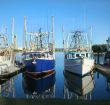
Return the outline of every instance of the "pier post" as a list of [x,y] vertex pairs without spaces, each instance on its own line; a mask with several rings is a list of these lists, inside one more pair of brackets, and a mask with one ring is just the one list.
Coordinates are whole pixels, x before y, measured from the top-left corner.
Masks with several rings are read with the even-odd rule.
[[99,58],[100,56],[98,51],[97,56],[97,64],[100,64]]

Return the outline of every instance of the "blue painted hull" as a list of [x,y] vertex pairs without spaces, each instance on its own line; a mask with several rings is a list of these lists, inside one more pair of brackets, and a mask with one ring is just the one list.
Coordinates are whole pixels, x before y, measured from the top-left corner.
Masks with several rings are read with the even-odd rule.
[[[35,59],[35,61],[32,59],[33,60],[28,60],[26,61],[25,70],[29,72],[42,72],[50,70],[53,70],[55,66],[55,60],[39,59]],[[36,62],[37,63],[33,63],[33,61]]]

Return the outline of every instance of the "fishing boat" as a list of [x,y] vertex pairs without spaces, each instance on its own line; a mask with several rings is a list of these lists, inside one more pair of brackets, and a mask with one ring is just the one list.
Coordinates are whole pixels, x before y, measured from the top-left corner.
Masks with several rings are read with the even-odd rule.
[[0,34],[0,75],[6,73],[6,72],[10,72],[9,69],[9,67],[13,66],[12,65],[12,54],[13,50],[11,46],[9,46],[7,42],[7,38],[6,35],[2,34]]
[[65,83],[64,88],[64,98],[67,99],[71,99],[75,98],[78,99],[91,100],[92,97],[91,96],[95,85],[94,82],[94,74],[91,72],[90,74],[86,75],[83,77],[77,75],[69,72],[65,70],[64,71],[64,85]]
[[93,52],[92,49],[92,42],[90,39],[90,43],[88,40],[87,33],[85,33],[81,31],[77,30],[78,31],[75,31],[71,33],[69,33],[65,41],[64,42],[64,56],[65,56],[64,60],[64,64],[65,70],[66,70],[70,72],[75,73],[75,74],[83,76],[92,71],[92,70],[94,66]]
[[105,55],[105,64],[110,66],[110,37],[108,37],[107,41],[106,39],[107,43],[107,51]]
[[0,32],[0,78],[6,76],[8,76],[8,74],[12,74],[13,70],[12,68],[14,67],[14,62],[15,58],[14,49],[15,51],[14,47],[15,45],[14,41],[15,43],[14,39],[14,35],[15,37],[14,32],[14,17],[12,20],[12,32],[11,37],[12,35],[11,42],[10,44],[9,41],[10,43],[9,38],[6,31],[5,32],[3,31],[4,29]]
[[[52,16],[52,32],[42,32],[41,27],[38,32],[27,32],[26,27],[26,18],[25,16],[24,25],[24,50],[22,54],[23,61],[23,65],[26,72],[30,74],[31,74],[35,73],[36,75],[40,73],[44,73],[43,74],[47,72],[47,73],[51,71],[49,70],[54,70],[55,64],[55,55],[54,40],[54,31],[53,26],[54,28],[53,23],[54,19]],[[26,41],[30,38],[29,42]],[[50,39],[51,37],[52,41]],[[52,34],[49,34],[50,33]]]

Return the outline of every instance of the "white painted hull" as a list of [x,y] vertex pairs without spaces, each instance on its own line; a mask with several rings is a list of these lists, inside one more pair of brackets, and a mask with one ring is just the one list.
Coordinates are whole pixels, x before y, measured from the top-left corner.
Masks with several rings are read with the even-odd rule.
[[10,72],[10,69],[9,69],[13,64],[12,65],[11,61],[3,61],[5,62],[0,62],[0,74],[7,73],[5,72]]
[[65,69],[66,70],[68,71],[82,76],[87,74],[87,73],[91,72],[92,68],[93,70],[94,64],[94,59],[89,59],[85,58],[81,59],[80,58],[78,59],[65,59],[64,63]]

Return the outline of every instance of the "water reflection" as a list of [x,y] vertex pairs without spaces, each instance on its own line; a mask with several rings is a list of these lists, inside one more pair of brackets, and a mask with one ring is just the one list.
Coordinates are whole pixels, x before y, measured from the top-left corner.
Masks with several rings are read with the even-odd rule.
[[1,83],[0,86],[0,96],[5,97],[10,97],[10,96],[14,98],[16,97],[14,83],[14,78],[9,79],[11,80],[5,81],[3,82],[5,83]]
[[107,80],[107,91],[109,91],[110,93],[110,78],[108,79]]
[[27,76],[23,74],[23,78],[22,83],[23,89],[26,96],[26,98],[54,98],[55,96],[55,71],[54,73],[43,78],[38,79]]
[[78,99],[91,100],[92,96],[92,92],[94,88],[94,77],[93,73],[91,73],[83,77],[81,77],[77,75],[71,73],[64,70],[64,99]]

